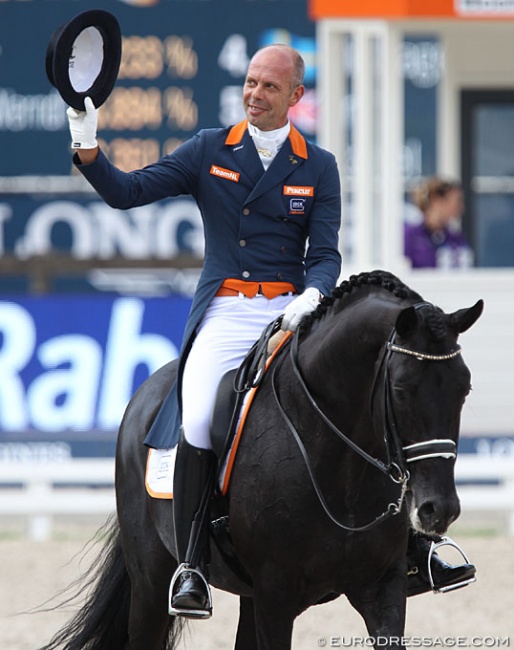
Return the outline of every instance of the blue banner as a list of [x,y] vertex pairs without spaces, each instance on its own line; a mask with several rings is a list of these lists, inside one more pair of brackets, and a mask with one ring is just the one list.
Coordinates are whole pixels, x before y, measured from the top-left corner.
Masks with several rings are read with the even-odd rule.
[[32,432],[45,434],[63,432],[116,431],[128,402],[137,388],[149,375],[177,356],[191,300],[181,297],[150,298],[93,296],[53,296],[41,298],[0,299],[0,435]]

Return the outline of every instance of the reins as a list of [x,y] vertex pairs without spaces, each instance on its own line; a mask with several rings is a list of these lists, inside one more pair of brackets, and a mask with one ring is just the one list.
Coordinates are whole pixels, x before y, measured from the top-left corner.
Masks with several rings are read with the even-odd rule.
[[367,524],[353,527],[346,525],[332,514],[319,485],[309,459],[307,451],[296,428],[287,414],[280,401],[276,385],[277,364],[273,369],[271,379],[273,394],[280,413],[293,436],[299,448],[305,463],[312,484],[319,501],[327,515],[335,525],[349,532],[363,532],[372,528],[391,516],[398,514],[401,510],[408,484],[409,473],[402,470],[400,466],[395,463],[386,464],[366,452],[353,441],[335,425],[321,409],[309,390],[301,373],[298,363],[298,332],[292,338],[290,349],[290,356],[294,373],[301,387],[309,402],[315,411],[329,428],[333,432],[352,449],[365,460],[401,486],[399,498],[396,503],[389,503],[385,511]]
[[[298,363],[299,333],[295,332],[290,345],[290,359],[294,374],[311,407],[331,431],[337,435],[343,442],[362,458],[400,486],[400,493],[396,503],[389,503],[386,509],[369,523],[356,527],[348,526],[334,516],[330,510],[316,478],[307,451],[298,431],[281,404],[276,383],[276,374],[281,364],[275,364],[271,374],[272,391],[280,414],[297,443],[307,469],[312,484],[319,501],[327,515],[335,525],[349,532],[361,532],[371,529],[389,517],[400,514],[411,474],[406,468],[406,464],[416,461],[435,457],[456,458],[456,443],[448,439],[437,439],[405,446],[401,445],[395,420],[390,391],[389,370],[389,362],[393,353],[401,353],[413,356],[419,360],[440,361],[452,359],[461,353],[461,348],[444,355],[429,355],[395,345],[396,330],[394,327],[384,347],[372,385],[371,396],[372,403],[377,383],[383,367],[383,412],[384,438],[386,445],[387,463],[369,454],[338,428],[322,410],[311,393],[304,379]],[[428,304],[423,302],[413,306],[417,309]]]

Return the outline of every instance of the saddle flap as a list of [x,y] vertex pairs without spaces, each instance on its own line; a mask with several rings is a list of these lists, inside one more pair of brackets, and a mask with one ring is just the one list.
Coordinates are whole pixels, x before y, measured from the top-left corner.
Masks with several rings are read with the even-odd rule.
[[234,383],[239,369],[234,369],[225,373],[220,382],[218,387],[210,425],[210,435],[212,448],[218,458],[222,459],[228,446],[232,440],[234,435],[237,422],[237,417],[234,415],[238,406],[238,401],[242,399],[243,394],[235,391]]

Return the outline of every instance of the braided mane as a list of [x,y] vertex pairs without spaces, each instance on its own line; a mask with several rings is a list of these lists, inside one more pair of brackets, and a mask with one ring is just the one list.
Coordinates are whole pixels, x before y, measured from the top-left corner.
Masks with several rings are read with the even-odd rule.
[[[375,270],[351,276],[334,289],[331,295],[324,298],[316,310],[302,320],[301,325],[301,333],[308,333],[314,324],[344,297],[359,289],[371,286],[382,288],[401,300],[408,300],[414,303],[423,302],[423,298],[419,294],[408,287],[396,276],[389,272],[381,270]],[[435,340],[441,340],[447,332],[447,325],[444,318],[444,312],[438,308],[428,303],[423,310],[424,319],[428,329]]]

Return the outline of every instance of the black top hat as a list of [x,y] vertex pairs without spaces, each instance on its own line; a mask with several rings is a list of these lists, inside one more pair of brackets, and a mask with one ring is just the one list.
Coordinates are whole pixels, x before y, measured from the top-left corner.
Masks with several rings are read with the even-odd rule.
[[78,15],[67,23],[57,28],[49,42],[46,55],[46,73],[51,84],[55,86],[66,103],[78,110],[85,110],[84,98],[90,96],[96,108],[103,104],[111,92],[117,78],[121,59],[121,31],[116,18],[108,12],[101,10],[89,10]]

